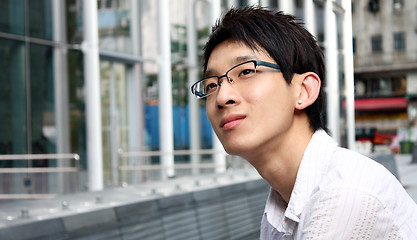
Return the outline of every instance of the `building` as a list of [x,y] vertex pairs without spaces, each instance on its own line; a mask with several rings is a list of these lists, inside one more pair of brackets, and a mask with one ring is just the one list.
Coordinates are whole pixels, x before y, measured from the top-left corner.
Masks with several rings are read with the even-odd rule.
[[352,2],[354,59],[355,71],[355,93],[356,125],[358,129],[358,138],[369,139],[376,144],[390,144],[398,129],[406,129],[416,124],[417,63],[417,15],[417,2],[412,0],[392,0],[388,1],[374,0],[357,0]]
[[[84,1],[32,1],[18,0],[14,1],[0,1],[1,12],[0,23],[0,82],[3,86],[0,95],[0,153],[4,159],[0,161],[0,193],[12,198],[26,198],[27,194],[40,193],[39,197],[48,197],[47,193],[58,193],[84,190],[88,188],[91,165],[102,164],[102,183],[107,186],[120,184],[133,178],[137,181],[158,178],[158,170],[149,170],[147,174],[127,176],[134,171],[119,171],[119,165],[141,165],[140,161],[159,162],[159,157],[121,158],[121,152],[134,152],[159,149],[158,114],[158,61],[159,56],[158,25],[160,7],[156,1],[102,0],[95,1],[97,12],[96,24],[98,36],[99,70],[96,74],[100,84],[88,89],[89,69],[85,63],[89,51],[96,46],[88,46],[85,29],[90,20],[83,10],[87,7]],[[186,46],[186,14],[174,14],[184,10],[189,1],[183,0],[161,6],[169,9],[168,30],[172,61],[173,123],[175,127],[172,136],[175,149],[183,149],[189,146],[187,123],[188,117],[186,104],[188,96]],[[200,37],[207,35],[209,22],[206,3],[193,3]],[[89,127],[89,103],[94,101],[100,103],[93,111],[100,115]],[[203,118],[202,124],[207,130],[201,146],[211,146],[211,132]],[[98,130],[92,140],[88,140],[89,130],[98,126]],[[80,167],[78,172],[66,172],[65,167]],[[92,150],[96,151],[91,163],[88,159],[88,152]],[[99,90],[96,101],[91,90]],[[93,147],[89,147],[89,141],[100,143]]]
[[[213,136],[202,105],[190,97],[189,85],[199,79],[198,66],[201,46],[207,38],[210,27],[221,13],[230,7],[257,4],[291,13],[306,19],[306,27],[315,34],[328,54],[331,74],[337,85],[327,86],[332,105],[328,107],[331,127],[338,140],[341,129],[339,107],[344,94],[340,94],[342,87],[338,84],[345,69],[341,67],[344,55],[337,46],[337,32],[345,34],[341,20],[345,15],[341,1],[284,0],[276,1],[186,0],[166,1],[140,0],[54,1],[0,0],[0,84],[0,196],[14,198],[41,197],[50,197],[49,193],[64,193],[89,189],[97,190],[107,186],[114,186],[176,176],[205,172],[222,171],[226,170],[226,156]],[[174,167],[178,164],[202,164],[203,168]],[[173,150],[187,150],[180,152],[173,154]],[[324,21],[326,17],[334,20]]]

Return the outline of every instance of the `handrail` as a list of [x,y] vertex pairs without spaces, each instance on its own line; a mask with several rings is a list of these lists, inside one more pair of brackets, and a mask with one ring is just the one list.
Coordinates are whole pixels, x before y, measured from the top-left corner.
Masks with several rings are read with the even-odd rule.
[[0,168],[0,173],[43,173],[62,172],[76,172],[78,171],[78,167],[27,167],[29,168],[23,167],[25,168],[19,167],[21,168]]
[[49,199],[57,196],[57,194],[45,194],[41,193],[39,194],[33,193],[31,194],[0,194],[0,199],[4,200],[19,199]]
[[[165,166],[158,164],[160,165],[149,165],[129,166],[119,166],[119,170],[124,171],[144,170],[160,170],[170,168],[172,166]],[[191,164],[193,163],[189,164],[175,164],[171,168],[177,169],[182,169],[201,168],[212,168],[219,167],[219,166],[223,167],[225,165],[210,163]]]
[[[200,149],[196,150],[184,150],[162,151],[150,151],[128,152],[124,152],[121,150],[119,150],[119,156],[124,159],[128,158],[137,157],[149,157],[169,155],[179,156],[190,155],[216,154],[226,154],[224,150],[206,149]],[[203,168],[208,168],[223,167],[223,165],[212,163],[199,163],[179,164],[177,163],[172,166],[164,166],[160,164],[152,165],[145,165],[133,166],[119,165],[118,168],[121,171],[148,170],[160,170],[169,168],[180,169]]]
[[51,159],[73,159],[77,161],[80,159],[79,155],[74,153],[69,153],[71,154],[10,154],[0,155],[0,160],[32,160]]
[[40,173],[63,172],[77,172],[79,167],[79,160],[80,158],[78,154],[73,153],[69,154],[16,154],[0,155],[0,161],[6,161],[10,160],[17,161],[15,160],[21,161],[34,160],[55,159],[59,160],[74,159],[76,162],[74,167],[30,167],[8,168],[0,168],[0,173]]
[[[10,161],[8,160],[17,161],[40,160],[51,159],[55,159],[59,161],[66,160],[75,160],[75,166],[71,167],[71,166],[45,167],[27,167],[5,168],[0,168],[0,174],[3,173],[56,173],[73,172],[77,173],[79,170],[79,162],[80,158],[78,154],[74,153],[62,153],[58,154],[52,153],[54,154],[8,154],[0,155],[0,161]],[[28,193],[16,194],[10,193],[4,194],[0,193],[0,199],[34,199],[51,198],[57,195],[53,193]]]
[[[155,164],[150,164],[148,157],[160,157],[168,155],[177,156],[213,155],[220,154],[227,154],[224,150],[212,149],[181,150],[165,151],[148,151],[126,152],[119,148],[118,157],[118,162],[117,167],[112,169],[115,178],[115,182],[125,182],[125,178],[129,176],[125,175],[130,172],[137,178],[140,174],[145,179],[148,177],[149,171],[161,171],[161,176],[165,176],[162,171],[173,169],[192,170],[192,174],[198,174],[200,169],[215,169],[216,172],[219,168],[223,171],[227,169],[227,164],[212,162],[200,162],[198,159],[196,163],[191,159],[191,163],[176,163],[168,165],[164,165],[163,163]],[[121,177],[117,176],[120,171]]]
[[130,152],[126,152],[120,151],[119,153],[120,157],[124,158],[135,157],[150,157],[155,156],[172,155],[176,156],[183,155],[193,155],[214,154],[219,154],[221,153],[226,154],[224,150],[206,149],[200,149],[198,150],[184,150],[164,151],[150,151]]

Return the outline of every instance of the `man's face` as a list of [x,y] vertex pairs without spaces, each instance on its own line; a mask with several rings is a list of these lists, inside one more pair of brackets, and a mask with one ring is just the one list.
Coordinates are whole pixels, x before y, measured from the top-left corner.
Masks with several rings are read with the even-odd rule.
[[[210,122],[216,134],[226,150],[230,154],[245,157],[250,157],[258,152],[279,146],[280,142],[285,140],[285,136],[288,132],[287,130],[292,126],[295,106],[298,99],[298,94],[296,88],[291,84],[287,84],[281,72],[276,70],[259,67],[254,77],[246,81],[230,83],[224,78],[220,87],[217,92],[207,97],[206,106],[206,112]],[[211,54],[207,64],[207,70],[210,76],[219,76],[223,75],[231,68],[240,63],[250,60],[260,60],[276,64],[274,60],[267,54],[265,50],[255,51],[250,48],[241,42],[231,41],[225,41],[217,46]]]

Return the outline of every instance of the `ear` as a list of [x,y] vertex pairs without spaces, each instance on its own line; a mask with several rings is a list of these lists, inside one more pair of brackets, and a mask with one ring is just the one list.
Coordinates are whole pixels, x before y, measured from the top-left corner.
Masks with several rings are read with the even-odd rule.
[[307,72],[296,77],[299,77],[300,88],[299,95],[295,108],[299,110],[305,109],[307,107],[314,103],[318,97],[320,92],[321,85],[321,81],[319,77],[316,73],[311,72]]

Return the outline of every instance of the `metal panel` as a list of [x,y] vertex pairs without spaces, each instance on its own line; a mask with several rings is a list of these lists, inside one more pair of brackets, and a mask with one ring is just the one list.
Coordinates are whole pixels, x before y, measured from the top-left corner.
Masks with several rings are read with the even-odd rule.
[[197,218],[199,225],[201,239],[213,240],[218,239],[227,239],[229,235],[229,230],[227,224],[226,217],[224,211],[223,205],[220,200],[207,205],[202,205],[197,207],[196,212],[197,210]]
[[116,223],[116,217],[113,209],[112,208],[106,209],[78,214],[65,217],[63,221],[66,231],[70,232],[75,231],[81,230],[89,228],[94,228],[98,226],[107,225]]
[[[134,187],[109,189],[99,192],[82,193],[59,196],[53,199],[7,204],[7,207],[0,212],[8,218],[0,218],[0,239],[8,239],[21,240],[25,239],[60,240],[74,239],[83,240],[102,240],[106,239],[117,240],[149,239],[153,240],[176,239],[259,239],[259,230],[261,218],[269,187],[265,181],[245,175],[246,182],[236,173],[233,178],[227,175],[215,175],[213,179],[200,179],[202,184],[191,185],[186,191],[180,190],[179,186],[188,183],[193,179],[186,179],[170,180],[161,184],[155,183]],[[24,207],[29,210],[26,214],[18,217],[14,214]],[[39,215],[52,220],[37,220]],[[158,191],[162,187],[167,191]],[[61,203],[63,208],[57,208]]]
[[130,225],[124,225],[121,227],[122,239],[125,240],[135,240],[139,239],[156,240],[163,240],[165,239],[165,235],[162,227],[162,223],[161,219],[157,218],[155,219],[149,219],[148,221],[140,222]]
[[197,224],[196,217],[194,209],[180,211],[174,214],[162,215],[163,226],[165,233],[165,239],[170,240],[196,239],[199,239],[198,225]]
[[64,232],[64,227],[60,219],[52,219],[54,220],[37,221],[30,224],[21,224],[16,226],[12,226],[8,228],[2,229],[0,224],[0,239],[11,239],[15,240],[24,239],[46,239],[47,236],[56,236],[55,239],[60,239],[59,236]]

